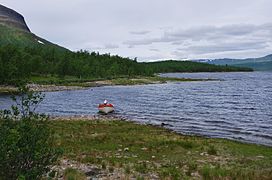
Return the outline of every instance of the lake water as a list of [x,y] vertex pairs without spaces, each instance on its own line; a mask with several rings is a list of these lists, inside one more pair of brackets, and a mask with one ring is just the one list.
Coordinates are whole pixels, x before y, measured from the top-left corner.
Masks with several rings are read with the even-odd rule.
[[[45,93],[46,97],[38,111],[53,115],[92,115],[97,113],[97,105],[107,99],[116,106],[116,114],[139,122],[155,124],[166,123],[165,127],[176,131],[183,134],[190,134],[231,139],[247,142],[267,145],[272,147],[272,72],[251,72],[247,73],[179,73],[163,75],[164,76],[194,78],[209,78],[220,79],[220,81],[192,82],[179,82],[163,84],[149,85],[101,87],[75,91],[51,92]],[[0,109],[9,107],[11,103],[9,96],[0,96]]]

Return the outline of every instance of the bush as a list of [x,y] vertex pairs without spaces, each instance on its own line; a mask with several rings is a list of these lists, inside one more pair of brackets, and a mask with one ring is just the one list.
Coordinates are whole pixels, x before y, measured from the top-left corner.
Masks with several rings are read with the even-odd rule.
[[86,176],[82,173],[77,170],[70,168],[69,168],[65,170],[64,175],[64,180],[85,180],[86,178]]
[[213,146],[209,146],[208,150],[207,151],[208,154],[211,155],[217,155],[217,151],[215,147]]
[[14,96],[13,98],[17,105],[12,107],[11,110],[5,110],[1,112],[0,121],[0,179],[37,179],[39,178],[50,170],[50,165],[56,161],[61,153],[61,151],[53,146],[53,135],[49,126],[48,117],[35,113],[35,110],[38,105],[43,99],[42,93],[35,93],[31,92],[26,88],[20,88],[20,95],[18,101]]

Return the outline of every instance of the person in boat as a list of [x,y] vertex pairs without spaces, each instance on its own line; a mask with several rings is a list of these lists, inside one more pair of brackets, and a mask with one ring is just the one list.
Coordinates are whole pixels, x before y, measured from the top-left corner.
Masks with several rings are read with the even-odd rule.
[[106,100],[104,100],[104,105],[107,105],[108,103],[108,101]]

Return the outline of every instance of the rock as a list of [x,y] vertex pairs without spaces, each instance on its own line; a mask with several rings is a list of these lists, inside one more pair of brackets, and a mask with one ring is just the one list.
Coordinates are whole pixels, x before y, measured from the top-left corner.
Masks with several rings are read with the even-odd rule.
[[199,154],[202,156],[208,156],[208,153],[207,152],[203,152]]
[[85,175],[88,176],[96,176],[100,174],[100,169],[96,168],[93,168],[89,171],[85,172]]
[[161,123],[161,126],[163,127],[168,124],[165,123]]
[[148,148],[145,147],[141,148],[141,150],[146,151],[147,149]]
[[196,177],[200,179],[201,176],[200,176],[198,172],[195,172],[191,173],[192,178],[193,177]]
[[150,179],[156,180],[161,178],[157,175],[153,174],[152,174],[150,175]]

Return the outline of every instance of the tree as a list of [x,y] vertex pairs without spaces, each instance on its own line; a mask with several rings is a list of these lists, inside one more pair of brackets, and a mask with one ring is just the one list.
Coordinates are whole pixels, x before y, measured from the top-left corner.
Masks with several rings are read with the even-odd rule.
[[61,150],[53,145],[54,144],[53,133],[50,128],[48,118],[44,115],[35,113],[35,110],[38,105],[43,99],[43,94],[31,92],[26,88],[20,88],[20,98],[13,97],[17,105],[12,106],[11,110],[5,110],[1,112],[0,117],[0,179],[38,179],[43,175],[50,170],[50,166],[55,162],[61,154]]

